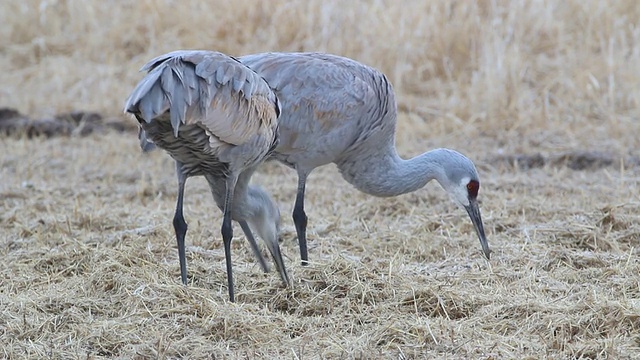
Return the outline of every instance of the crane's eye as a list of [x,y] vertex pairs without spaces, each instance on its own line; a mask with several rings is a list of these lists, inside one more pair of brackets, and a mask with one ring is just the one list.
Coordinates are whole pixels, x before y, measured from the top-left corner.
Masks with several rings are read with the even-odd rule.
[[475,180],[471,180],[467,185],[468,194],[470,198],[476,198],[478,193],[479,187],[479,182]]

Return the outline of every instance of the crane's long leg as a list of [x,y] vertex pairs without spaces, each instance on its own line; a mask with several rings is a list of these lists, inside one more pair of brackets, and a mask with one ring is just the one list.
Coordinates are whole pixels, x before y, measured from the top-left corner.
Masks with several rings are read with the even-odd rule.
[[188,226],[183,217],[183,206],[184,190],[187,177],[182,173],[182,164],[176,161],[176,169],[178,180],[178,192],[176,208],[173,220],[173,224],[176,236],[178,249],[182,284],[187,285],[187,271],[186,266],[185,243],[185,238]]
[[232,222],[231,224],[232,216],[232,204],[234,196],[234,192],[238,176],[232,173],[226,180],[226,192],[224,202],[223,221],[221,229],[225,252],[228,285],[229,297],[231,302],[235,302],[231,255],[231,243],[233,235]]
[[301,259],[301,264],[304,266],[308,264],[308,256],[306,236],[307,218],[304,208],[304,198],[306,179],[308,174],[303,172],[299,172],[298,177],[298,185],[297,194],[292,217],[295,225],[299,243]]
[[[240,225],[262,269],[265,273],[269,271],[269,267],[260,250],[249,226],[246,220],[239,220],[235,219]],[[206,175],[205,176],[208,182],[215,201],[221,208],[224,212],[224,194],[220,193],[219,179]],[[251,177],[257,167],[250,167],[239,174],[238,178],[236,182],[236,187],[234,191],[237,190],[242,192],[246,190]],[[237,212],[238,208],[233,210]],[[225,184],[225,190],[226,188],[226,182]]]
[[238,221],[254,253],[257,258],[262,269],[265,273],[269,273],[269,268],[261,252],[253,235],[249,226],[245,220],[240,220],[242,221]]

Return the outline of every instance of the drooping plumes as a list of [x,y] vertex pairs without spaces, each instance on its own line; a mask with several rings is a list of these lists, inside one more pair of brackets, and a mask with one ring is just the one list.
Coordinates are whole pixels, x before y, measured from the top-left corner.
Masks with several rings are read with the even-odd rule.
[[[235,59],[221,53],[208,51],[176,51],[154,58],[141,69],[149,71],[132,92],[125,105],[125,111],[134,114],[138,120],[142,130],[139,137],[142,145],[150,142],[167,151],[176,162],[179,189],[176,210],[173,223],[176,232],[183,284],[187,283],[186,261],[184,239],[187,228],[182,212],[185,181],[188,177],[204,175],[208,181],[217,204],[224,212],[222,233],[225,249],[230,300],[234,301],[233,282],[230,249],[232,234],[231,219],[238,221],[255,251],[257,246],[250,230],[258,231],[273,255],[284,283],[289,281],[280,253],[278,241],[279,217],[273,200],[261,188],[250,188],[248,180],[258,164],[266,158],[278,142],[277,121],[280,110],[277,98],[264,79]],[[239,209],[233,209],[233,202],[239,199],[246,205]],[[238,177],[244,174],[245,180],[237,187]]]

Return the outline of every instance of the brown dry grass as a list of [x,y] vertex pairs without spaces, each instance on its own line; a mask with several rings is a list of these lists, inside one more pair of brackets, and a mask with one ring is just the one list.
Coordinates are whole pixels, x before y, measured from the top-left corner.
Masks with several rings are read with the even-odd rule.
[[[482,179],[482,209],[494,256],[490,263],[482,260],[477,239],[464,212],[454,207],[436,185],[398,198],[378,199],[357,192],[330,166],[316,170],[309,181],[308,202],[311,267],[301,268],[290,213],[295,192],[295,174],[278,164],[266,164],[254,180],[267,188],[281,205],[285,240],[282,246],[295,286],[285,290],[275,274],[262,274],[240,234],[233,246],[238,304],[228,303],[219,226],[221,218],[202,179],[190,179],[187,189],[189,287],[181,287],[171,220],[176,190],[172,163],[164,153],[140,154],[134,133],[32,140],[4,137],[0,143],[0,255],[0,357],[17,358],[400,358],[495,359],[638,358],[640,351],[640,199],[639,194],[640,8],[635,1],[353,1],[322,0],[299,1],[41,1],[5,1],[0,4],[0,103],[34,116],[81,109],[119,117],[123,100],[141,75],[136,70],[150,57],[179,48],[207,48],[237,54],[274,50],[321,50],[349,56],[384,70],[397,88],[400,112],[397,140],[400,153],[410,157],[431,147],[444,146],[459,149],[476,160]],[[604,152],[611,160],[598,167],[574,171],[558,160],[533,168],[513,167],[499,157],[523,154],[550,156],[583,150]]]

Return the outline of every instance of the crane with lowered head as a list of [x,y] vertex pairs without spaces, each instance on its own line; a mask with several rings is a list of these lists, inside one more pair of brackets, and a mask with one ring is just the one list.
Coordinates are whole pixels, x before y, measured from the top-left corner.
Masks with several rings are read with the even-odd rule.
[[278,99],[263,78],[234,58],[217,52],[184,50],[169,53],[152,59],[141,70],[149,72],[135,87],[126,102],[125,111],[134,115],[140,124],[139,138],[145,143],[151,142],[166,151],[175,160],[178,183],[178,197],[173,223],[177,239],[182,283],[187,284],[185,241],[187,226],[183,214],[184,189],[187,178],[194,176],[205,176],[217,206],[224,212],[221,230],[224,245],[229,295],[230,301],[235,301],[230,246],[233,235],[231,219],[239,222],[263,268],[268,270],[252,235],[251,228],[265,241],[283,281],[288,286],[289,280],[278,243],[280,214],[277,206],[268,194],[260,187],[249,185],[249,180],[256,168],[273,150],[278,142],[277,119],[280,113]]
[[[479,177],[473,161],[459,152],[444,148],[434,149],[409,159],[403,159],[398,155],[395,145],[397,110],[394,89],[384,74],[373,68],[348,58],[324,53],[288,53],[271,52],[241,56],[239,60],[262,76],[273,90],[281,104],[282,112],[278,120],[279,132],[279,143],[270,157],[296,170],[298,177],[297,193],[293,213],[293,218],[299,242],[302,265],[308,264],[308,254],[306,236],[307,216],[304,210],[304,200],[307,178],[315,168],[332,163],[336,164],[343,178],[362,192],[379,197],[390,197],[416,191],[435,179],[457,204],[467,211],[479,239],[484,256],[489,260],[491,252],[485,233],[477,198],[480,186]],[[140,135],[141,146],[145,152],[151,149],[143,131]]]
[[335,163],[344,179],[364,193],[382,197],[396,196],[420,189],[434,178],[457,204],[466,209],[480,241],[484,256],[489,260],[491,252],[486,237],[477,200],[480,183],[477,171],[472,161],[457,151],[442,148],[429,151],[407,160],[401,158],[396,151],[395,142],[397,111],[395,96],[392,86],[384,74],[373,68],[348,58],[324,53],[273,53],[243,55],[239,60],[262,76],[273,90],[281,103],[282,111],[278,121],[280,140],[272,156],[279,161],[295,169],[298,175],[298,185],[293,214],[303,266],[308,260],[306,237],[307,218],[304,208],[304,197],[307,178],[313,169],[331,163]]

